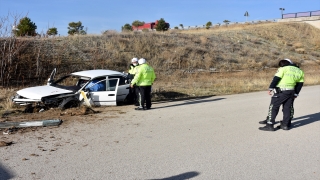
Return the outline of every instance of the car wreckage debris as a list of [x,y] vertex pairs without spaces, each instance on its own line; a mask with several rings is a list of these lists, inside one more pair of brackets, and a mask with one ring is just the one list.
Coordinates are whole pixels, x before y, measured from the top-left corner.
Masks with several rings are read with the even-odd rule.
[[57,126],[61,124],[62,122],[62,120],[58,119],[55,119],[51,120],[47,120],[37,121],[21,122],[0,122],[0,128],[5,128],[16,127],[20,127],[20,128],[24,127],[28,127],[43,126]]
[[84,91],[80,91],[81,94],[83,98],[86,105],[86,106],[91,107],[91,105],[88,99],[87,98],[87,97]]
[[0,141],[0,147],[9,146],[13,144],[13,142],[10,142]]

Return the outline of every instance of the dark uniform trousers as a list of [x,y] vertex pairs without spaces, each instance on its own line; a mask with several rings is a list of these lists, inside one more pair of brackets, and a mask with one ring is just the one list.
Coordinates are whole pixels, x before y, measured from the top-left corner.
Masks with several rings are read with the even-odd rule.
[[135,95],[136,94],[135,91],[135,87],[131,88],[129,90],[130,97],[129,95],[130,99],[129,102],[132,103],[134,103],[136,98]]
[[[129,102],[134,104],[137,105],[139,104],[139,97],[138,99],[139,95],[139,87],[135,85],[134,84],[133,88],[130,88],[129,91],[130,97],[129,95],[130,99]],[[131,75],[129,81],[130,84],[134,76]]]
[[280,106],[283,105],[283,120],[281,125],[286,126],[290,126],[293,115],[293,106],[295,90],[287,90],[277,93],[275,93],[272,97],[271,102],[269,108],[268,118],[267,123],[270,124],[275,124],[275,119],[279,111]]
[[134,86],[134,104],[137,105],[139,104],[139,97],[138,99],[139,95],[139,87],[135,85]]
[[140,107],[146,108],[148,108],[146,109],[151,108],[151,86],[139,86],[139,99]]
[[131,87],[129,92],[130,94],[130,103],[132,103],[136,105],[140,104],[139,103],[138,99],[139,95],[139,87],[138,87],[134,85],[132,89]]

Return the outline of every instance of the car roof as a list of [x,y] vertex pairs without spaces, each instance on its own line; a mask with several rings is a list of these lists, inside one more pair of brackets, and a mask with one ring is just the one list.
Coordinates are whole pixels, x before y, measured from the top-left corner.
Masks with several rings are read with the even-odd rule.
[[104,76],[118,75],[122,76],[125,75],[121,72],[110,70],[101,69],[97,69],[95,70],[88,70],[82,71],[71,73],[72,75],[88,77],[92,79],[93,78]]

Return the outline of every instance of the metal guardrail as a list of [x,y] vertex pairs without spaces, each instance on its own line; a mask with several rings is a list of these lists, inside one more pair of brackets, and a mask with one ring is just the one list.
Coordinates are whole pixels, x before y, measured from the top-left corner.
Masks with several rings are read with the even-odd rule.
[[282,19],[293,18],[305,17],[320,16],[320,10],[316,11],[302,12],[295,13],[291,13],[285,14],[282,15]]
[[[305,17],[311,17],[320,16],[320,10],[316,10],[318,11],[299,12],[295,13],[282,14],[282,19],[296,18]],[[240,22],[228,22],[227,25],[240,24],[254,24],[264,22],[277,22],[277,20],[275,19],[270,19],[268,20],[259,20]],[[185,26],[182,28],[178,26],[176,26],[177,28],[181,30],[198,29],[203,29],[207,27],[204,25],[199,25],[197,26]],[[218,26],[226,25],[226,23],[216,23],[218,24],[214,24],[211,26],[209,27],[212,28]],[[174,28],[168,28],[171,30],[176,29]]]

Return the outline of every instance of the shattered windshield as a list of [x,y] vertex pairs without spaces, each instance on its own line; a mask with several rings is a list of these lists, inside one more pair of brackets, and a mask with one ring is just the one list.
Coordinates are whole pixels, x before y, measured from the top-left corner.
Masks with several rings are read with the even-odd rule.
[[85,77],[76,76],[72,75],[67,75],[69,76],[65,76],[51,84],[51,86],[57,87],[60,88],[69,90],[76,91],[80,90],[85,84],[87,84],[90,79],[91,78]]

